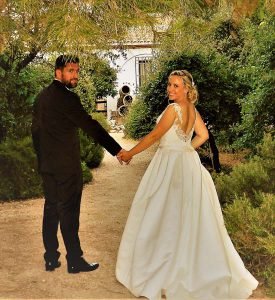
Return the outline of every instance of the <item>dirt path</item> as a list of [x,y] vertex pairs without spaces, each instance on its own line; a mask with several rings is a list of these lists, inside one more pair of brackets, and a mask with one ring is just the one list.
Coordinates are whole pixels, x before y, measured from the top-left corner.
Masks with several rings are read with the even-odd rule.
[[[52,272],[45,272],[42,256],[43,248],[41,237],[41,227],[43,199],[35,199],[19,202],[0,203],[0,299],[136,299],[124,287],[117,282],[114,275],[117,250],[122,232],[135,191],[140,180],[154,152],[154,148],[146,151],[142,154],[135,157],[129,166],[120,166],[116,160],[107,152],[101,167],[93,171],[94,179],[92,183],[85,186],[82,200],[80,226],[80,237],[85,257],[88,261],[100,261],[100,267],[96,272],[75,274],[68,274],[66,270],[65,251],[61,237],[59,235],[62,267]],[[123,139],[121,134],[112,134],[125,149],[130,148],[135,142]],[[256,291],[253,300],[262,296],[261,291]]]

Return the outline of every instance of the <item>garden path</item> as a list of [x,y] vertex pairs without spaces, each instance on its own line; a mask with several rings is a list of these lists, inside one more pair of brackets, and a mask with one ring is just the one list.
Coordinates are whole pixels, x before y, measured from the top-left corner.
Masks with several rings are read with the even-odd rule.
[[[59,235],[62,266],[53,272],[45,272],[42,256],[43,248],[41,237],[41,224],[43,204],[43,199],[32,199],[24,201],[5,202],[0,204],[0,299],[135,299],[115,278],[115,268],[116,256],[121,236],[133,197],[139,182],[155,150],[153,146],[142,154],[136,156],[129,166],[122,166],[107,152],[101,166],[93,171],[94,179],[92,183],[85,186],[82,199],[80,227],[80,237],[85,256],[88,261],[99,261],[101,267],[93,273],[68,274],[66,270],[65,251],[61,237]],[[126,150],[137,142],[123,138],[123,133],[112,133],[114,137]],[[261,289],[254,293],[253,299],[259,299],[263,297]]]

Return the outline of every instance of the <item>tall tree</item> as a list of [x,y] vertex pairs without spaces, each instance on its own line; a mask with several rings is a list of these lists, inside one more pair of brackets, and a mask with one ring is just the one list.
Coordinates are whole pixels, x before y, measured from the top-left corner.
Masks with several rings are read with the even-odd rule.
[[30,109],[30,100],[26,106],[25,96],[20,91],[24,88],[26,94],[30,95],[26,87],[30,83],[29,79],[33,77],[27,68],[30,64],[44,58],[49,59],[51,55],[64,52],[76,54],[80,54],[85,60],[97,51],[107,50],[115,44],[120,45],[126,37],[129,27],[139,30],[139,25],[148,25],[149,29],[155,30],[154,24],[160,20],[160,15],[163,17],[167,16],[170,21],[176,14],[181,13],[188,15],[193,14],[198,15],[214,1],[192,0],[183,1],[169,0],[68,0],[1,0],[0,5],[0,74],[1,80],[4,84],[0,87],[0,107],[4,113],[0,118],[0,141],[7,133],[9,128],[20,128],[16,121],[20,117],[24,121],[24,116],[19,115],[20,111],[28,113]]
[[4,0],[0,5],[1,52],[8,54],[0,57],[0,67],[6,70],[13,68],[19,71],[29,64],[32,60],[38,56],[55,51],[59,52],[64,51],[69,52],[85,52],[93,51],[97,49],[105,49],[116,41],[121,41],[127,33],[127,27],[139,24],[145,24],[152,25],[158,18],[159,14],[173,16],[178,13],[191,14],[197,14],[207,7],[212,6],[215,1],[191,0],[186,1],[166,0],[91,0]]

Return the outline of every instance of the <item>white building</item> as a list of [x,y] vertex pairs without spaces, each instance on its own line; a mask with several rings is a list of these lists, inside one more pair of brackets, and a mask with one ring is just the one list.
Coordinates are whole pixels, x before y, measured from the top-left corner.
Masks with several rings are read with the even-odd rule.
[[[119,107],[122,101],[120,92],[122,88],[125,88],[126,92],[129,91],[129,95],[135,100],[135,98],[138,93],[140,88],[146,79],[146,76],[150,67],[150,62],[156,50],[156,35],[167,29],[167,25],[160,25],[154,32],[150,29],[145,27],[133,27],[129,32],[127,37],[123,43],[122,47],[117,46],[111,51],[117,59],[110,60],[110,67],[117,69],[117,78],[116,87],[118,94],[115,98],[107,97],[107,118],[110,119],[113,112],[117,112],[119,103]],[[118,50],[122,48],[124,50]]]

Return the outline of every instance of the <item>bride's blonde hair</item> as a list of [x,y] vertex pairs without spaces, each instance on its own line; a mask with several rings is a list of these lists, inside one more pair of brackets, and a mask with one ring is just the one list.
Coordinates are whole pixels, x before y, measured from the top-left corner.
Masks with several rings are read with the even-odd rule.
[[198,98],[199,96],[197,88],[195,84],[192,76],[188,71],[184,70],[175,70],[170,73],[169,77],[174,75],[178,76],[182,78],[183,82],[188,88],[189,90],[187,95],[190,102],[194,104],[195,104],[198,102]]

